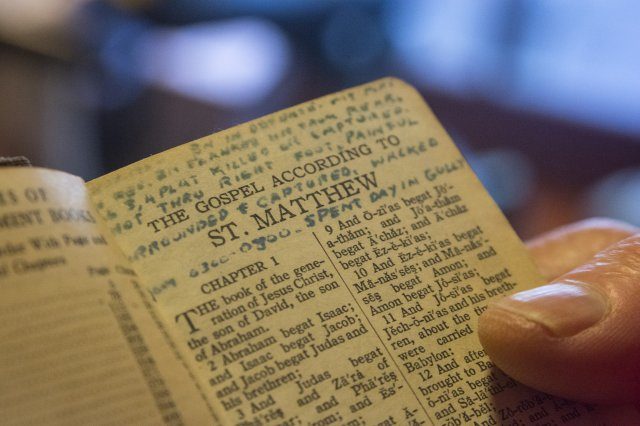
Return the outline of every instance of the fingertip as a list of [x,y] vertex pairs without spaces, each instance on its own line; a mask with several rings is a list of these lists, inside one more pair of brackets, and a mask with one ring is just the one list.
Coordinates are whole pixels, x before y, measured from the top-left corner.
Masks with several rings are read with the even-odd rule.
[[[528,386],[550,393],[561,394],[552,384],[547,383],[546,377],[550,374],[549,368],[553,368],[554,344],[553,339],[543,327],[521,316],[492,304],[479,316],[478,333],[480,341],[486,353],[495,365],[507,374]],[[547,350],[540,351],[540,347]]]
[[563,240],[569,237],[580,234],[590,235],[594,236],[599,235],[605,240],[611,240],[613,243],[639,232],[640,228],[622,221],[610,218],[596,217],[585,219],[573,223],[556,228],[537,237],[527,242],[527,245],[535,247],[551,241]]
[[[491,304],[479,318],[479,338],[485,350],[496,366],[522,383],[554,395],[585,402],[600,403],[638,403],[640,399],[640,326],[640,262],[640,235],[621,241],[594,257],[593,261],[559,278],[552,284],[512,295]],[[606,301],[606,309],[597,306],[600,296]],[[567,291],[574,287],[577,291]]]
[[527,242],[527,247],[531,256],[539,271],[544,277],[550,280],[559,276],[590,260],[594,255],[615,243],[639,232],[639,228],[617,220],[602,218],[591,218],[558,228]]

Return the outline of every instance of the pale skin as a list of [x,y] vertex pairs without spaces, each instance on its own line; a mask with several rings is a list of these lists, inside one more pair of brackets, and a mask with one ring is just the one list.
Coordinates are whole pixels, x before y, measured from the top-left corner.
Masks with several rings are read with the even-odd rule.
[[592,219],[561,228],[530,241],[527,245],[534,262],[549,284],[536,289],[518,293],[494,303],[480,316],[479,335],[486,352],[500,369],[526,385],[557,396],[598,405],[599,418],[596,424],[640,424],[640,339],[640,230],[624,223],[605,219]]

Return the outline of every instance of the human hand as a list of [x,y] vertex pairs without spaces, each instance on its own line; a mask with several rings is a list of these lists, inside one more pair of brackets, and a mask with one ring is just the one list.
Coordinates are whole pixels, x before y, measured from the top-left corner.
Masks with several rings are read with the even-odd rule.
[[[638,229],[619,222],[603,219],[593,219],[565,227],[542,236],[527,244],[535,264],[550,284],[515,294],[495,302],[481,315],[479,323],[479,337],[487,353],[498,367],[517,380],[536,389],[572,400],[598,404],[618,404],[617,408],[601,409],[608,424],[628,424],[630,416],[639,421],[638,412],[628,405],[640,405],[640,234]],[[620,408],[625,403],[627,408]]]

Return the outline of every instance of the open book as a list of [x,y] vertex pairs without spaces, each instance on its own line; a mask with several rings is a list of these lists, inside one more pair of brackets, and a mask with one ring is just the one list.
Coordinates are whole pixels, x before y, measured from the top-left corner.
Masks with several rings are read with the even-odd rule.
[[57,424],[417,425],[586,424],[591,409],[530,390],[498,371],[485,355],[476,337],[477,319],[492,298],[539,284],[541,280],[514,232],[417,92],[400,80],[383,79],[290,108],[151,157],[90,182],[58,171],[16,167],[0,170],[0,413],[3,424]]

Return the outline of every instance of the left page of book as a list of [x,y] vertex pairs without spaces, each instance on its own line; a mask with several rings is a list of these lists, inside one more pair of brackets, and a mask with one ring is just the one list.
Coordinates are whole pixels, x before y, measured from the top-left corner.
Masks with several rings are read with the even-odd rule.
[[172,424],[217,424],[215,412],[204,400],[177,351],[162,329],[149,304],[141,294],[133,271],[99,224],[86,195],[84,183],[80,178],[52,170],[24,168],[0,169],[0,411],[2,424]]

